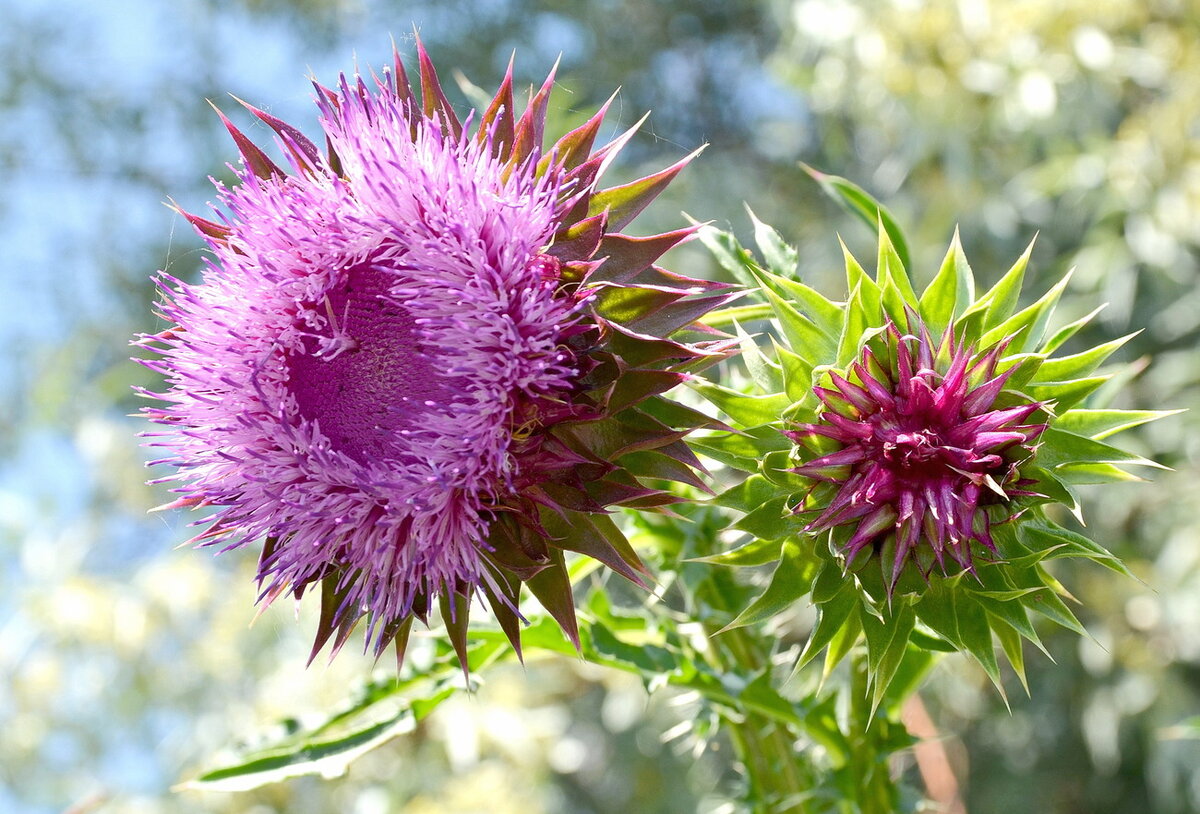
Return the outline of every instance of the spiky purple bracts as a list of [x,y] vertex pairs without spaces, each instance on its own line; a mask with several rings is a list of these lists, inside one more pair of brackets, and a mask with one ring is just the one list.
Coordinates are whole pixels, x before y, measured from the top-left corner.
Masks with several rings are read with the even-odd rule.
[[214,251],[199,285],[161,275],[162,317],[176,327],[142,341],[162,356],[145,364],[165,374],[169,386],[148,416],[166,427],[151,444],[166,448],[181,505],[211,508],[197,542],[229,548],[263,538],[259,575],[264,601],[322,583],[322,611],[314,655],[336,631],[335,653],[363,615],[376,653],[394,639],[401,658],[413,616],[424,620],[436,598],[463,663],[469,598],[485,596],[514,645],[519,647],[519,592],[526,583],[574,639],[576,632],[562,550],[587,552],[637,582],[646,569],[604,511],[615,503],[654,509],[674,499],[639,480],[646,477],[693,481],[698,463],[679,439],[705,419],[659,396],[685,376],[683,369],[720,357],[720,343],[682,344],[666,337],[729,299],[720,286],[671,274],[652,265],[665,250],[690,236],[691,229],[642,239],[617,234],[691,159],[635,183],[600,191],[596,181],[631,133],[594,153],[590,150],[605,110],[543,152],[541,145],[552,75],[518,120],[513,113],[511,73],[475,129],[460,122],[445,99],[428,56],[419,48],[421,100],[416,99],[400,62],[372,88],[343,78],[336,91],[317,86],[326,155],[291,126],[249,107],[276,132],[294,171],[287,175],[222,116],[244,158],[236,187],[219,189],[220,223],[185,213]]
[[804,530],[814,533],[853,524],[854,531],[840,547],[850,563],[862,552],[890,547],[889,589],[911,558],[927,575],[935,562],[945,572],[947,554],[961,569],[973,569],[971,546],[976,542],[995,552],[987,506],[1034,494],[1018,472],[1021,465],[1034,457],[1036,440],[1048,424],[1025,422],[1045,407],[1036,401],[1002,406],[996,402],[1014,368],[996,372],[1006,341],[980,353],[956,343],[951,329],[936,344],[923,324],[904,336],[889,320],[877,351],[868,343],[845,377],[831,370],[831,387],[816,386],[813,391],[823,406],[816,420],[783,433],[798,444],[810,444],[815,435],[835,442],[841,447],[797,466],[792,472],[836,486],[836,494]]

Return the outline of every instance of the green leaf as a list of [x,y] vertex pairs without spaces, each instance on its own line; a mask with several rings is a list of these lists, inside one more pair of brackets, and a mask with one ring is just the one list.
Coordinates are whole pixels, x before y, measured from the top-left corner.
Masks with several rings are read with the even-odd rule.
[[766,715],[777,721],[786,721],[802,728],[804,720],[796,705],[786,699],[775,690],[771,680],[771,671],[767,669],[744,687],[737,697],[742,706],[746,709]]
[[1027,522],[1021,524],[1019,533],[1030,547],[1039,548],[1058,547],[1052,557],[1081,556],[1090,559],[1119,574],[1136,579],[1135,575],[1116,556],[1085,536],[1050,522],[1044,523]]
[[874,282],[864,278],[853,290],[845,314],[845,322],[835,364],[838,368],[844,368],[856,359],[860,348],[870,330],[883,324],[881,308],[881,295],[878,287]]
[[673,672],[678,666],[676,658],[666,649],[658,645],[647,643],[631,644],[621,640],[607,627],[596,621],[587,626],[588,638],[594,659],[600,663],[619,667],[642,675],[647,678],[656,678],[665,673]]
[[[1032,240],[1023,254],[996,284],[965,311],[959,319],[960,323],[973,315],[980,315],[980,329],[986,331],[1005,322],[1014,311],[1018,301],[1027,265],[1034,245]],[[986,342],[980,346],[987,347]]]
[[915,614],[911,605],[904,601],[898,601],[891,613],[882,620],[871,614],[866,614],[862,621],[867,645],[867,659],[872,688],[872,715],[878,706],[899,666],[909,642],[909,636],[915,624]]
[[891,212],[859,186],[841,177],[820,172],[806,164],[800,163],[801,168],[820,185],[823,191],[845,209],[858,217],[874,231],[881,228],[886,232],[902,264],[906,267],[912,265],[906,238]]
[[784,493],[775,485],[761,475],[757,474],[749,477],[740,483],[713,497],[710,502],[720,506],[733,509],[747,513],[762,505],[765,501],[779,496]]
[[1041,351],[1048,355],[1056,350],[1086,325],[1107,306],[1102,304],[1084,317],[1061,328],[1042,345]]
[[[879,225],[878,238],[877,281],[882,289],[886,291],[890,283],[902,300],[902,305],[906,304],[914,309],[918,307],[918,300],[909,277],[906,261],[901,258],[883,225]],[[904,310],[901,305],[899,315],[904,317]]]
[[1143,424],[1183,412],[1182,410],[1164,410],[1077,409],[1073,409],[1060,415],[1054,424],[1057,428],[1077,435],[1099,440]]
[[920,296],[920,313],[928,324],[933,335],[940,335],[953,320],[956,313],[965,310],[974,299],[974,280],[973,273],[961,245],[957,226],[951,244],[938,273]]
[[713,555],[688,559],[687,562],[700,562],[718,565],[741,567],[759,566],[778,560],[781,555],[781,543],[779,539],[772,540],[756,538],[745,544],[733,549]]
[[[1062,294],[1070,281],[1071,273],[1069,272],[1062,279],[1036,302],[986,332],[980,340],[979,346],[987,348],[1009,337],[1014,337],[1008,349],[1008,353],[1015,353],[1027,349],[1036,349],[1043,338],[1047,325]],[[989,318],[992,314],[992,310],[989,306]]]
[[857,600],[841,626],[835,630],[828,644],[822,672],[822,683],[826,680],[839,663],[846,657],[857,642],[863,630],[862,618],[865,614],[861,600]]
[[920,620],[932,630],[958,648],[964,647],[959,631],[956,606],[957,598],[955,593],[958,577],[947,579],[932,575],[930,587],[914,606],[915,611]]
[[1053,621],[1057,624],[1080,635],[1088,635],[1086,630],[1071,611],[1062,601],[1052,587],[1047,587],[1045,590],[1030,594],[1020,600],[1026,608],[1046,617]]
[[730,274],[734,280],[757,293],[759,289],[759,282],[753,272],[758,268],[750,252],[744,248],[731,232],[723,231],[710,226],[703,226],[697,233],[699,239],[717,261],[718,265]]
[[993,631],[1000,642],[1004,652],[1027,694],[1029,696],[1029,688],[1024,668],[1024,658],[1021,634],[996,617],[992,617],[995,624],[991,625]]
[[767,589],[734,619],[717,633],[766,621],[790,606],[811,591],[812,577],[809,569],[804,568],[801,549],[795,542],[786,542],[783,547],[781,559],[773,574]]
[[1107,375],[1102,375],[1062,382],[1053,382],[1031,383],[1024,386],[1023,390],[1031,399],[1052,405],[1056,413],[1073,409],[1091,394],[1104,385],[1111,378]]
[[[938,661],[937,653],[919,646],[913,641],[907,648],[885,694],[886,708],[889,717],[899,718],[904,705],[917,690],[931,669]],[[914,635],[918,632],[914,630]]]
[[813,380],[813,366],[811,362],[775,342],[775,351],[782,367],[785,394],[793,403],[788,410],[788,417],[794,420],[800,420],[795,414],[797,404],[811,400],[815,401],[815,397],[812,392]]
[[418,707],[422,715],[454,693],[454,687],[443,687],[431,695],[400,706],[398,710],[384,720],[355,728],[340,736],[326,739],[294,738],[283,746],[255,752],[234,764],[204,773],[196,779],[183,784],[183,788],[211,791],[247,791],[267,784],[314,773],[329,778],[341,776],[355,759],[397,736],[412,732],[416,728]]
[[794,248],[786,244],[776,230],[760,221],[747,204],[746,210],[752,222],[755,234],[755,240],[766,262],[768,268],[774,273],[786,278],[794,278],[796,273],[799,260],[798,253]]
[[774,291],[780,296],[787,299],[815,324],[820,331],[831,336],[835,341],[843,322],[843,304],[831,301],[815,290],[803,283],[764,271],[758,269],[756,276],[761,284]]
[[1038,440],[1042,443],[1035,459],[1040,466],[1050,469],[1066,464],[1091,463],[1132,464],[1163,468],[1160,464],[1093,439],[1067,432],[1052,426],[1043,432]]
[[831,335],[824,332],[811,320],[794,307],[789,301],[781,297],[769,288],[765,288],[764,292],[775,313],[780,327],[792,350],[806,360],[828,358],[837,350],[837,335]]
[[756,386],[767,393],[776,393],[784,390],[784,376],[778,363],[767,358],[762,352],[754,338],[744,330],[735,320],[733,326],[738,339],[741,352],[741,358]]
[[1135,332],[1074,355],[1047,360],[1043,362],[1036,377],[1037,381],[1065,381],[1088,376],[1114,352],[1139,333]]
[[814,658],[832,642],[839,632],[846,628],[851,614],[856,612],[861,600],[852,577],[844,577],[840,589],[817,606],[817,620],[793,670],[793,676]]
[[1063,464],[1056,468],[1056,472],[1061,476],[1063,483],[1069,483],[1073,485],[1124,482],[1144,482],[1145,479],[1121,469],[1111,464]]
[[1045,495],[1050,500],[1064,505],[1077,519],[1081,519],[1081,508],[1079,498],[1069,485],[1062,480],[1055,474],[1040,467],[1027,465],[1021,469],[1023,476],[1031,479],[1036,482],[1030,485],[1029,490]]
[[797,530],[799,524],[788,508],[789,496],[781,496],[767,501],[736,522],[732,527],[746,532],[760,539],[777,540]]
[[762,395],[754,395],[739,392],[703,379],[692,378],[687,385],[704,397],[741,426],[746,427],[754,427],[778,421],[780,417],[792,402],[785,394],[777,393]]
[[957,617],[960,639],[965,650],[979,662],[1002,696],[1005,695],[1001,680],[989,623],[985,609],[967,594],[957,604]]
[[741,471],[753,473],[758,471],[762,458],[771,451],[791,449],[791,442],[772,426],[760,426],[738,433],[730,433],[723,435],[700,436],[694,435],[689,437],[688,442],[689,446],[699,453]]
[[814,581],[812,592],[812,600],[814,604],[821,605],[829,601],[836,595],[845,590],[847,585],[853,585],[854,579],[852,575],[845,573],[839,562],[829,559],[820,569]]

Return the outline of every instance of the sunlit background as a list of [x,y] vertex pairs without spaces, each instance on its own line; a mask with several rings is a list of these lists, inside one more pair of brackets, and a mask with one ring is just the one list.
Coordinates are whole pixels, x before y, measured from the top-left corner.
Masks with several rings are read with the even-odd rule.
[[[991,283],[1037,232],[1034,292],[1074,265],[1077,271],[1061,310],[1071,319],[1110,302],[1085,344],[1144,329],[1121,353],[1147,369],[1118,383],[1117,406],[1200,406],[1200,6],[1193,0],[958,0],[802,0],[791,2],[467,0],[0,1],[0,513],[0,812],[678,812],[727,810],[735,779],[719,740],[700,754],[672,732],[688,713],[683,700],[566,658],[492,672],[478,693],[450,700],[413,732],[365,757],[337,780],[300,779],[241,794],[171,790],[281,720],[332,706],[374,665],[353,653],[305,669],[312,613],[296,621],[282,602],[253,624],[253,551],[222,555],[173,548],[189,535],[177,513],[146,514],[167,495],[147,487],[131,385],[153,380],[128,360],[131,335],[161,328],[150,313],[155,269],[190,279],[200,266],[199,242],[163,200],[201,211],[235,151],[205,99],[214,99],[264,144],[270,135],[235,109],[230,92],[313,132],[310,74],[331,83],[339,72],[384,65],[393,41],[409,57],[415,27],[446,76],[493,88],[514,50],[518,83],[536,82],[562,56],[552,124],[561,131],[620,89],[609,134],[654,110],[614,173],[661,168],[704,142],[710,147],[640,224],[645,231],[682,226],[682,213],[747,232],[743,199],[801,249],[801,275],[837,295],[837,231],[868,257],[871,238],[806,180],[798,161],[851,178],[888,203],[909,232],[920,279],[928,279],[957,223],[978,277]],[[1200,713],[1200,412],[1149,425],[1130,443],[1174,468],[1146,484],[1119,485],[1085,507],[1094,536],[1125,559],[1144,585],[1094,567],[1062,568],[1092,639],[1044,631],[1051,660],[1030,655],[1030,700],[1010,681],[1010,712],[977,667],[949,658],[923,694],[963,785],[967,812],[1200,812],[1200,728],[1183,724]],[[685,270],[714,274],[701,250],[686,246],[669,259]]]

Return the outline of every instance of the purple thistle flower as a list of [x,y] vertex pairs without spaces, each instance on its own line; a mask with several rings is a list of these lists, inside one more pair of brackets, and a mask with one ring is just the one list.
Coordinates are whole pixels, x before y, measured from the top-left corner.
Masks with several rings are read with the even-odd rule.
[[400,62],[373,87],[342,78],[336,91],[316,86],[327,156],[292,126],[246,105],[276,132],[294,172],[286,174],[222,115],[244,159],[236,187],[219,189],[220,223],[184,213],[213,249],[201,283],[189,284],[161,274],[161,316],[176,327],[141,341],[162,356],[144,363],[167,376],[166,405],[144,411],[167,429],[150,434],[166,451],[181,506],[212,508],[195,542],[225,548],[265,539],[259,570],[262,602],[322,583],[322,613],[313,655],[336,633],[335,654],[363,615],[376,653],[394,640],[401,660],[413,616],[425,620],[435,598],[463,665],[469,599],[484,596],[519,650],[519,593],[524,582],[577,641],[562,550],[583,551],[639,583],[646,569],[604,512],[612,504],[659,508],[675,499],[639,480],[647,476],[694,482],[698,462],[678,439],[703,420],[658,395],[685,378],[684,367],[708,362],[725,352],[719,341],[688,345],[665,338],[730,298],[715,285],[664,272],[652,263],[693,230],[637,239],[618,233],[692,158],[633,184],[600,191],[596,181],[630,134],[594,153],[590,150],[605,110],[543,153],[541,142],[553,73],[518,121],[513,112],[511,71],[476,129],[460,122],[446,101],[428,57],[419,45],[421,103],[417,101]]
[[[1046,405],[1018,398],[1003,389],[1014,368],[996,371],[1007,341],[980,352],[956,342],[951,328],[935,343],[923,323],[904,336],[889,320],[878,343],[868,343],[844,376],[833,370],[828,374],[832,387],[816,386],[813,391],[823,406],[816,421],[783,433],[802,446],[816,437],[833,441],[839,446],[791,470],[817,482],[832,484],[836,492],[804,529],[814,533],[845,526],[850,534],[840,546],[849,563],[864,551],[878,551],[891,565],[887,588],[893,588],[911,558],[927,576],[935,563],[945,574],[949,559],[962,570],[973,571],[972,543],[995,553],[988,507],[1008,503],[1013,497],[1033,495],[1019,467],[1032,458],[1046,423],[1028,423]],[[805,512],[804,500],[795,511]]]

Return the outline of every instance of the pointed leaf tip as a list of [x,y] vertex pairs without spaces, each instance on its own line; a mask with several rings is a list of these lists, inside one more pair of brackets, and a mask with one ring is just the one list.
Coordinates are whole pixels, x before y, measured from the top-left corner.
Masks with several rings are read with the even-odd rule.
[[271,161],[269,157],[238,129],[218,107],[211,100],[207,100],[222,122],[232,137],[247,167],[260,179],[268,180],[274,177],[284,177],[285,173]]

